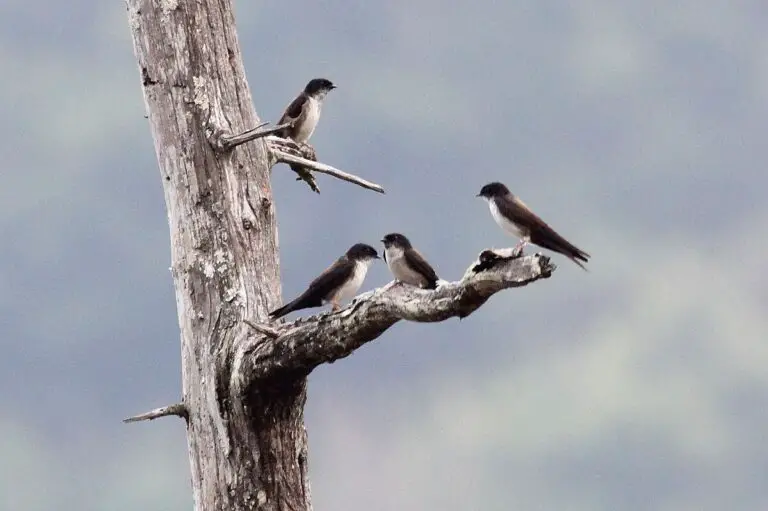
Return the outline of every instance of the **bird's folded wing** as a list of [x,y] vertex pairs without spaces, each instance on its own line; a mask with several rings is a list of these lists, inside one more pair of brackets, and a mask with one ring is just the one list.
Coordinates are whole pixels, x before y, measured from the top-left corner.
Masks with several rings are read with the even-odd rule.
[[301,94],[295,98],[286,109],[285,112],[279,121],[277,125],[291,122],[299,118],[302,112],[304,105],[308,98],[303,94]]
[[408,265],[431,282],[437,281],[438,277],[435,271],[422,255],[415,249],[405,250],[404,256]]
[[355,267],[355,262],[350,260],[345,255],[335,262],[310,283],[308,291],[313,294],[325,298],[351,277]]
[[532,211],[523,201],[514,196],[511,200],[498,201],[498,205],[501,213],[508,218],[509,218],[529,232],[531,242],[548,249],[563,253],[574,253],[582,257],[589,257],[589,255],[568,241]]

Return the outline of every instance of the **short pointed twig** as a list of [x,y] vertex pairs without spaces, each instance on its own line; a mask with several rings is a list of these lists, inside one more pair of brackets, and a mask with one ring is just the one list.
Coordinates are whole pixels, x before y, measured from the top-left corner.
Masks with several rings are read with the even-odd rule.
[[246,319],[242,321],[256,331],[270,338],[275,338],[279,337],[279,332],[275,329],[266,325],[256,323]]
[[354,175],[345,172],[328,165],[318,162],[313,161],[278,150],[273,149],[274,155],[277,161],[293,165],[299,165],[305,168],[321,173],[326,174],[357,185],[383,194],[385,191],[381,186]]
[[153,420],[161,417],[172,416],[177,416],[188,420],[188,411],[186,407],[183,403],[178,403],[172,405],[155,409],[148,412],[127,418],[122,421],[125,423],[129,423],[147,420]]
[[254,128],[237,135],[233,135],[221,134],[218,138],[217,148],[222,151],[227,151],[250,141],[265,137],[279,132],[285,128],[290,127],[291,123],[286,123],[270,128],[263,130],[259,129],[270,123],[264,121]]

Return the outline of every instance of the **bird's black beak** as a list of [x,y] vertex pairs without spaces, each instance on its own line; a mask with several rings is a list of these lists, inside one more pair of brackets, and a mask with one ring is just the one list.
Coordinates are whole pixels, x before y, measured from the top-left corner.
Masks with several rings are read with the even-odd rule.
[[483,194],[479,193],[475,196],[478,197],[482,197],[482,195]]

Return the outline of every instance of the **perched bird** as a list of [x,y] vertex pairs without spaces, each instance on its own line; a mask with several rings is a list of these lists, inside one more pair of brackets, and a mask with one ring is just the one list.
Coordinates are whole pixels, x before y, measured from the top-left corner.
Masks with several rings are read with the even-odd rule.
[[534,213],[502,183],[494,182],[484,185],[478,195],[488,201],[491,214],[498,225],[509,234],[519,237],[520,241],[515,248],[521,252],[528,242],[564,255],[586,271],[586,267],[579,261],[587,262],[590,255],[572,244],[565,239]]
[[[300,144],[305,144],[314,132],[319,120],[323,102],[328,92],[336,87],[331,81],[323,78],[316,78],[309,81],[305,88],[288,106],[279,121],[278,125],[289,123],[292,124],[275,134],[281,137],[291,139]],[[313,176],[306,168],[299,165],[291,164],[291,169],[298,174],[297,180],[304,180],[314,192],[319,193],[319,189]]]
[[328,92],[336,87],[331,81],[323,78],[316,78],[309,81],[304,89],[288,106],[277,124],[293,123],[289,126],[276,135],[291,139],[298,143],[306,143],[314,132],[319,120],[324,100]]
[[435,289],[438,278],[435,271],[404,235],[397,233],[389,233],[381,240],[385,247],[384,258],[390,270],[397,280],[404,282],[413,286],[429,289]]
[[342,301],[348,300],[355,296],[364,280],[368,270],[373,261],[380,258],[375,249],[367,244],[358,243],[354,245],[319,276],[310,283],[307,290],[295,299],[270,313],[271,318],[276,319],[286,315],[293,311],[313,307],[317,307],[331,302],[333,311],[338,310]]

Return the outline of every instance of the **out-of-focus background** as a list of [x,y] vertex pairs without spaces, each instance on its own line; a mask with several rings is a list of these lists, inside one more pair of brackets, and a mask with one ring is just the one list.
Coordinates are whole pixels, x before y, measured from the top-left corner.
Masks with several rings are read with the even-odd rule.
[[[446,279],[456,279],[482,248],[512,245],[475,195],[486,181],[502,180],[560,232],[593,255],[588,274],[558,255],[554,278],[498,295],[469,319],[433,325],[400,323],[350,358],[313,372],[307,409],[314,508],[324,510],[752,510],[768,508],[768,275],[766,271],[768,123],[768,5],[763,2],[598,0],[570,4],[548,1],[237,2],[239,32],[256,108],[262,119],[274,121],[309,78],[322,75],[336,82],[313,140],[321,160],[385,185],[385,197],[320,175],[321,196],[314,195],[283,166],[273,174],[279,223],[284,297],[292,296],[354,241],[376,243],[389,230],[406,233]],[[192,504],[184,427],[175,418],[127,426],[120,419],[179,399],[180,359],[165,209],[123,2],[4,1],[0,6],[0,240],[0,510],[189,510]],[[367,289],[390,281],[381,263],[368,274]]]

